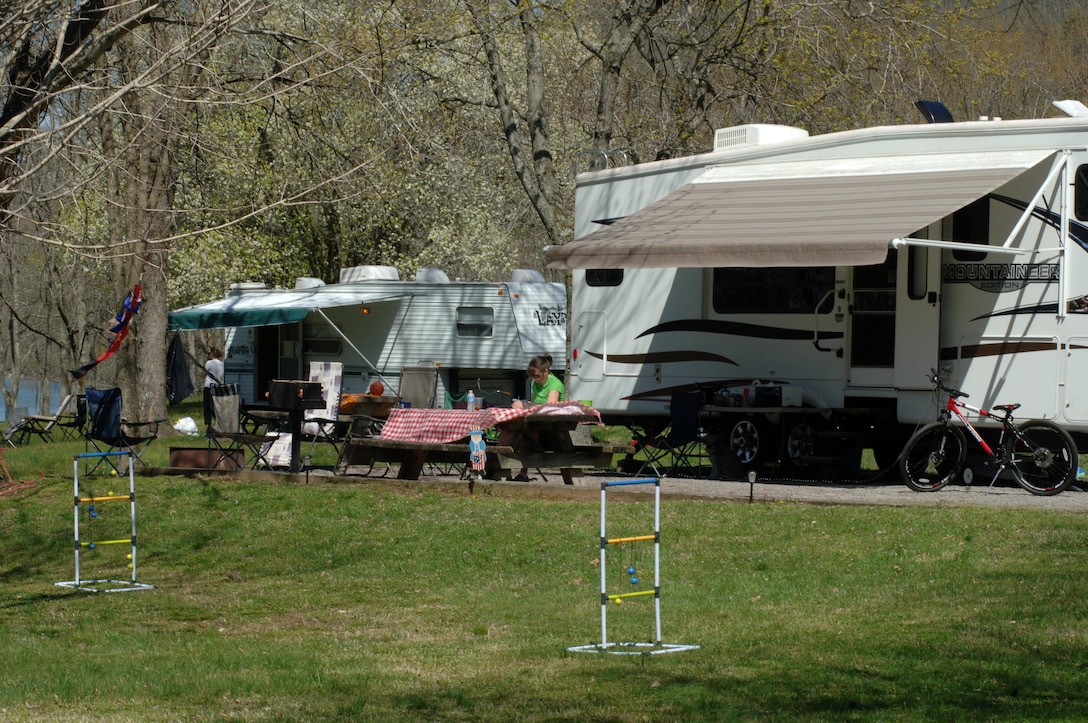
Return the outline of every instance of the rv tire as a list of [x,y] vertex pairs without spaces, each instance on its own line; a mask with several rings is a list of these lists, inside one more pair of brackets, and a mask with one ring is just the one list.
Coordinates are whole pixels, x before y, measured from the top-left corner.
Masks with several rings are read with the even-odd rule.
[[762,420],[752,417],[746,417],[736,420],[729,429],[729,433],[727,437],[730,450],[746,468],[753,468],[765,462],[776,448],[773,429]]

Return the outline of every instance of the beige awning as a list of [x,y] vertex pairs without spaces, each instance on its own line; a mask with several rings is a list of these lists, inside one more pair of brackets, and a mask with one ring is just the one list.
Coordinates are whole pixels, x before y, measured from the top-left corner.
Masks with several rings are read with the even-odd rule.
[[577,241],[547,249],[550,268],[750,267],[868,265],[884,261],[891,240],[907,236],[995,190],[1054,154],[1053,150],[1035,150],[907,155],[711,167],[700,177],[658,201]]

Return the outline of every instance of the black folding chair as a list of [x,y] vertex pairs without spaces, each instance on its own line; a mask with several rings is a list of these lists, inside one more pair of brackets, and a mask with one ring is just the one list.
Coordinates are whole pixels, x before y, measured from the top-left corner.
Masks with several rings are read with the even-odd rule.
[[268,466],[266,456],[269,447],[278,437],[274,435],[246,432],[242,425],[242,411],[239,384],[220,384],[211,388],[213,407],[213,420],[208,432],[209,450],[217,453],[217,457],[212,464],[212,468],[241,469],[246,467],[245,456],[247,451],[252,456],[251,469],[261,464]]
[[[94,389],[86,389],[89,425],[84,437],[89,447],[101,453],[116,451],[130,451],[133,462],[142,462],[141,455],[158,435],[158,427],[166,420],[140,421],[125,420],[122,415],[122,395],[119,387],[104,390]],[[109,464],[119,474],[128,470],[119,468],[112,460],[123,459],[122,457],[104,457],[92,465],[87,473],[91,473],[105,460],[111,460]]]
[[71,412],[61,415],[54,426],[59,429],[64,440],[75,440],[83,436],[88,416],[86,394],[75,395],[74,408]]
[[[636,452],[641,449],[647,457],[637,474],[641,475],[649,468],[657,476],[675,475],[683,471],[693,474],[698,470],[700,462],[706,457],[703,446],[703,438],[699,420],[704,400],[703,390],[675,391],[671,396],[669,425],[661,434],[646,436],[636,434],[634,441]],[[666,459],[671,462],[666,468],[665,475],[661,471]]]

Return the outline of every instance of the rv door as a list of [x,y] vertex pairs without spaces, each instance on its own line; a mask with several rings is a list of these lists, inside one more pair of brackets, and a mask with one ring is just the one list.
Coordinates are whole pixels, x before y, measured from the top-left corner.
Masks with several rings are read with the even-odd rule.
[[[607,352],[607,315],[601,311],[586,311],[578,315],[576,324],[572,330],[572,349],[576,355],[572,362],[572,372],[581,382],[600,381],[604,378],[604,369]],[[595,353],[587,353],[587,349],[600,350]]]
[[921,402],[928,403],[932,389],[927,377],[928,370],[939,367],[940,313],[940,271],[941,249],[922,246],[909,246],[898,251],[894,380],[895,386],[900,392],[900,409],[912,392],[923,392]]

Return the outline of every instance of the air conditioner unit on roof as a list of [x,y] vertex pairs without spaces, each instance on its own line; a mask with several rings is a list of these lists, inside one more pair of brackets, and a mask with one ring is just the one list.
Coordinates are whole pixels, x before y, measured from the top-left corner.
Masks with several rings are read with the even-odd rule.
[[716,130],[714,140],[714,151],[718,151],[747,146],[763,145],[808,137],[808,131],[796,127],[774,124],[748,124],[734,127]]

